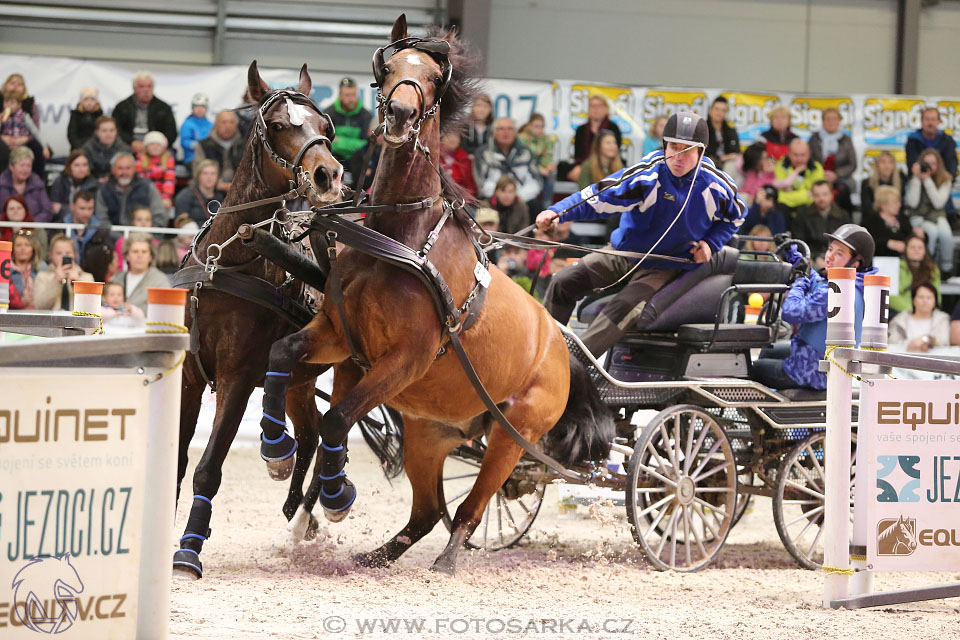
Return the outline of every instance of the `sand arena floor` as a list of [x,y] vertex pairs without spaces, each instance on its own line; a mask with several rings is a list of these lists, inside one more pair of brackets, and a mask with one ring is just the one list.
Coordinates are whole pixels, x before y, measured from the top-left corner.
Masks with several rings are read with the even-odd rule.
[[[442,523],[390,569],[374,570],[354,567],[350,555],[377,547],[405,524],[410,506],[410,487],[403,476],[391,486],[383,477],[371,452],[361,443],[354,444],[348,469],[360,492],[350,517],[338,524],[322,522],[317,540],[293,545],[280,510],[287,484],[270,481],[255,448],[236,446],[225,463],[223,485],[213,504],[212,535],[203,552],[205,578],[195,582],[174,582],[170,633],[173,638],[257,639],[342,638],[506,638],[517,637],[571,638],[730,638],[793,639],[854,637],[867,638],[960,638],[960,598],[912,604],[882,610],[834,611],[821,609],[822,574],[798,569],[777,538],[768,499],[759,499],[731,534],[713,565],[695,574],[663,573],[651,568],[631,537],[622,508],[601,508],[592,518],[583,506],[577,519],[560,519],[556,488],[548,487],[545,503],[529,535],[518,547],[495,553],[462,551],[456,578],[436,574],[427,569],[446,543],[447,533]],[[960,580],[960,573],[878,574],[877,591]],[[189,500],[182,498],[171,546],[185,525]],[[186,487],[201,450],[193,449]]]

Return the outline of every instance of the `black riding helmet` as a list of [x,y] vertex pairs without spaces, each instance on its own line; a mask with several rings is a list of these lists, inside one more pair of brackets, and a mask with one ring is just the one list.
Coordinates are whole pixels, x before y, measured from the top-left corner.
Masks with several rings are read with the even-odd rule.
[[709,141],[709,132],[707,122],[697,114],[691,111],[681,111],[670,116],[663,130],[662,137],[664,151],[668,142],[672,142],[685,145],[694,144],[700,145],[700,156],[704,154]]
[[825,233],[824,237],[830,240],[835,240],[848,247],[853,253],[851,260],[859,258],[860,263],[856,270],[863,272],[871,268],[875,250],[875,243],[873,237],[864,227],[854,224],[844,224],[831,233]]

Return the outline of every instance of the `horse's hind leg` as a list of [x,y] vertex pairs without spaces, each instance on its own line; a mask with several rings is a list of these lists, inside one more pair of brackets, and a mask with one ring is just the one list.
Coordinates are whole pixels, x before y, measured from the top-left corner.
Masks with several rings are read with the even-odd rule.
[[[312,379],[309,383],[299,385],[288,390],[286,396],[286,412],[294,425],[295,435],[299,445],[296,454],[296,461],[291,480],[288,495],[281,511],[289,522],[294,516],[303,499],[303,484],[319,441],[320,414],[316,406],[315,393],[316,379]],[[313,515],[309,513],[299,537],[312,539],[319,525]]]
[[198,417],[202,403],[202,396],[207,384],[201,380],[193,357],[188,356],[183,368],[181,399],[177,481],[177,502],[179,499],[180,489],[182,481],[185,476],[188,462],[188,452],[189,444],[195,434]]
[[184,535],[180,538],[180,548],[174,555],[174,570],[176,574],[193,579],[202,578],[202,564],[199,557],[204,541],[211,535],[209,526],[212,513],[212,501],[219,489],[222,478],[222,465],[234,439],[245,409],[246,403],[256,384],[254,380],[222,377],[218,382],[217,411],[210,439],[194,473],[193,480],[194,498]]
[[393,562],[415,543],[432,530],[441,517],[438,488],[445,459],[451,449],[463,441],[462,437],[456,436],[449,426],[423,419],[407,418],[404,425],[405,433],[404,466],[413,491],[413,502],[409,521],[405,527],[390,540],[374,551],[354,556],[354,560],[361,566],[374,567],[383,567]]

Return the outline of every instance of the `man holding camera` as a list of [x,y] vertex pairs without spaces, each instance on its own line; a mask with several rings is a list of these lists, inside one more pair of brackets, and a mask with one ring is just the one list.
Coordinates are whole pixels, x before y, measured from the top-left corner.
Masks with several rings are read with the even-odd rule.
[[63,234],[58,234],[51,239],[48,254],[49,270],[38,273],[34,285],[34,300],[35,308],[39,310],[73,310],[73,281],[80,281],[94,282],[93,276],[80,268],[77,263],[74,244],[72,239]]
[[937,107],[926,107],[921,114],[921,128],[909,134],[906,144],[906,164],[910,171],[914,171],[913,167],[918,161],[921,152],[927,148],[933,148],[937,150],[944,161],[944,168],[953,177],[957,175],[958,164],[955,141],[952,137],[939,130],[941,119]]

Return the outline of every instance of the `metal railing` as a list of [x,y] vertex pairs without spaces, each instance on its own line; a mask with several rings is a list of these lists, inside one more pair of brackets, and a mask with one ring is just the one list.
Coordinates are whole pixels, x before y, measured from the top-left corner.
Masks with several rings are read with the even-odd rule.
[[[195,235],[196,231],[170,228],[117,225],[104,224],[101,228],[109,230],[113,234],[128,238],[131,233],[143,233],[176,236],[186,235],[191,236]],[[0,221],[0,228],[34,228],[82,231],[90,225],[72,223],[18,222]]]

